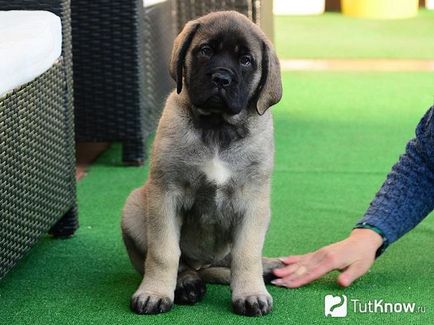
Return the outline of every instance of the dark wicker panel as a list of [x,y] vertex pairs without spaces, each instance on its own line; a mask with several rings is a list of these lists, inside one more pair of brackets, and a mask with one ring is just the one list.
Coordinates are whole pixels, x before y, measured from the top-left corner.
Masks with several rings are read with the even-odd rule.
[[144,10],[143,1],[105,0],[88,1],[84,0],[72,0],[72,15],[75,99],[76,140],[81,142],[92,141],[118,141],[123,142],[123,158],[125,162],[141,163],[144,159],[145,150],[144,145],[146,137],[153,131],[161,112],[161,104],[172,87],[168,75],[168,52],[173,40],[173,31],[171,19],[170,1],[156,5],[149,9]]
[[105,141],[142,140],[144,132],[144,93],[144,78],[143,71],[141,26],[143,18],[143,6],[141,1],[107,0],[72,0],[73,51],[74,57],[76,138],[79,141]]
[[63,215],[75,205],[75,186],[72,182],[71,157],[73,150],[70,141],[72,133],[69,110],[65,105],[65,93],[66,83],[64,67],[61,61],[38,78],[0,99],[0,261],[0,280],[22,255],[24,255],[43,233],[47,232]]
[[260,0],[174,0],[176,3],[176,11],[178,30],[179,32],[186,22],[211,12],[213,11],[230,10],[235,10],[245,15],[256,23],[259,23]]

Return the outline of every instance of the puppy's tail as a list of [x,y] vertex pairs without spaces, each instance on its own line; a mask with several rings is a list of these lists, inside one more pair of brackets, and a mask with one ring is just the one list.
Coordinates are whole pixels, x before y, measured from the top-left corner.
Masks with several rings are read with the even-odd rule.
[[[208,268],[200,270],[199,274],[203,281],[207,283],[224,284],[229,284],[231,279],[231,274],[230,270],[229,266],[212,266]],[[267,284],[276,278],[276,277],[272,271],[275,268],[279,268],[285,265],[277,258],[272,258],[262,257],[263,269],[263,274],[264,282]]]

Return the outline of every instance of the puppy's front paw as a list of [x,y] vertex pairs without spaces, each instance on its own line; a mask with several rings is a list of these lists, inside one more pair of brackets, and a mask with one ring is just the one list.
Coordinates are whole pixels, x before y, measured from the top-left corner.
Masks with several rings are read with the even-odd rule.
[[233,308],[234,312],[240,315],[251,316],[260,316],[264,315],[268,313],[272,310],[272,297],[268,294],[259,294],[257,295],[250,295],[243,297],[234,299],[232,303]]
[[173,301],[168,297],[151,294],[144,292],[139,293],[135,293],[131,299],[131,310],[138,314],[155,314],[167,312],[171,309],[173,305]]

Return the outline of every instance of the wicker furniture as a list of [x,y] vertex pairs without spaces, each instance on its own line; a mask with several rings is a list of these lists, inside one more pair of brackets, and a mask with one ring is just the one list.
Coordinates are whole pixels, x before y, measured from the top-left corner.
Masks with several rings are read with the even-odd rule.
[[69,0],[16,0],[12,1],[0,0],[0,10],[49,10],[62,18],[63,44],[62,57],[47,71],[35,79],[0,98],[0,279],[4,276],[41,236],[48,231],[55,236],[71,236],[78,227],[76,211],[74,139],[72,102],[72,81]]
[[[169,87],[165,47],[161,52],[162,44],[171,44],[173,37],[170,21],[170,1],[166,1],[144,9],[143,0],[128,1],[120,0],[72,0],[72,22],[74,69],[76,137],[77,142],[106,142],[117,141],[123,143],[123,161],[128,164],[141,165],[145,158],[145,140],[154,129],[161,110],[161,98],[166,97]],[[160,33],[156,35],[157,25]]]

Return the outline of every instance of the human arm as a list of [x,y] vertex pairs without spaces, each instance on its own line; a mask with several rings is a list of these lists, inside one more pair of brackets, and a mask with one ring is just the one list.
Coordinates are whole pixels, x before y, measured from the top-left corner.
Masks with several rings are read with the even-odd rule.
[[298,256],[291,256],[281,259],[286,266],[273,271],[278,278],[273,284],[294,288],[308,283],[320,277],[333,270],[343,271],[338,278],[338,283],[343,286],[348,286],[355,280],[367,272],[376,259],[388,246],[413,228],[434,209],[434,106],[423,117],[416,130],[416,138],[410,141],[407,145],[405,154],[401,156],[397,164],[393,168],[362,219],[358,222],[355,228],[366,228],[364,229],[354,229],[347,239],[324,247],[314,252]]

